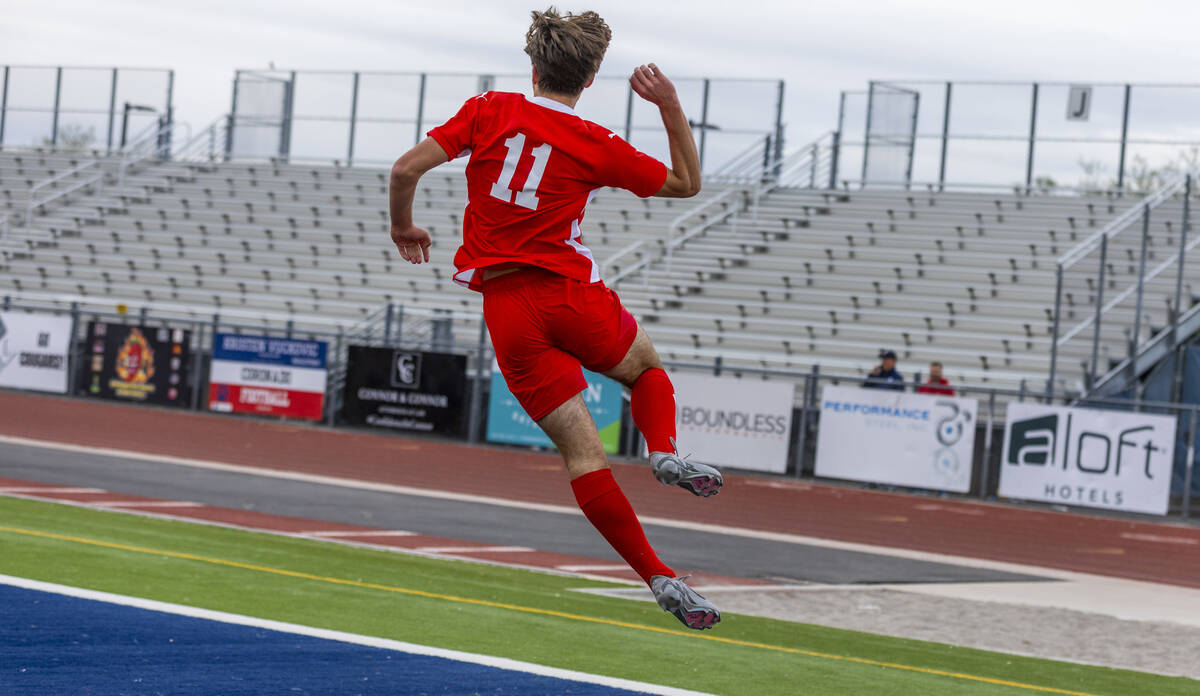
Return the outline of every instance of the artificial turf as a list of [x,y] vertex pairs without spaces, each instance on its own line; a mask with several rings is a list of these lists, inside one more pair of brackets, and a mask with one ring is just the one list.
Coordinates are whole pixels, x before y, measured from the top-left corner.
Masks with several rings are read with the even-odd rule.
[[300,624],[532,662],[545,665],[720,694],[901,695],[1078,693],[1099,696],[1197,694],[1200,684],[1193,680],[1051,661],[728,613],[714,631],[690,632],[652,604],[571,591],[605,586],[602,582],[470,562],[442,560],[332,543],[20,499],[0,497],[0,570],[2,574]]

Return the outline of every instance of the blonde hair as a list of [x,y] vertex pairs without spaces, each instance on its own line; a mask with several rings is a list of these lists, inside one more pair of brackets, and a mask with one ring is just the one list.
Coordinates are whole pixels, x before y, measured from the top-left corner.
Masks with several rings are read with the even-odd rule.
[[611,29],[597,13],[590,11],[563,16],[552,6],[543,12],[531,11],[532,23],[527,33],[525,50],[538,74],[538,87],[543,91],[555,94],[578,95],[598,71],[611,38]]

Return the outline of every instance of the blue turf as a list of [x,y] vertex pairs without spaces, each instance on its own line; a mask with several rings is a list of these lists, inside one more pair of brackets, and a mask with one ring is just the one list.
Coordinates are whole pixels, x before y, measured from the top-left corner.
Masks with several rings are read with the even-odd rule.
[[0,585],[0,695],[74,694],[93,696],[189,695],[252,696],[303,695],[432,695],[569,694],[581,696],[615,696],[634,692],[467,663],[194,618]]

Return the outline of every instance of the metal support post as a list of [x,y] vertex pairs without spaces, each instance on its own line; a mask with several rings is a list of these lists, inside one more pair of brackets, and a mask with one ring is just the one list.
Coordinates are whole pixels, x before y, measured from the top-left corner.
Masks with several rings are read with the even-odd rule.
[[784,100],[785,81],[779,80],[777,90],[777,96],[774,139],[774,146],[773,159],[776,164],[774,170],[774,179],[778,180],[781,171],[783,155],[784,141],[784,128],[782,120]]
[[111,155],[113,140],[113,131],[115,123],[115,109],[117,93],[118,77],[118,68],[113,68],[111,72],[110,100],[109,105],[106,144],[106,152]]
[[3,146],[7,111],[7,104],[10,66],[5,65],[3,73],[3,81],[0,87],[0,146]]
[[235,129],[237,117],[238,97],[240,78],[240,69],[235,72],[235,78],[232,89],[231,108],[227,121],[225,149],[225,155],[224,160],[229,161],[232,156],[235,134]]
[[335,419],[337,407],[337,391],[336,376],[339,372],[344,375],[346,370],[342,358],[343,333],[340,328],[335,340],[335,347],[332,360],[337,363],[329,370],[326,389],[326,399],[325,404],[326,414],[325,423],[331,427],[335,424]]
[[1143,208],[1143,224],[1137,290],[1136,311],[1131,344],[1130,363],[1130,377],[1135,379],[1138,372],[1138,347],[1141,341],[1140,331],[1143,306],[1145,279],[1145,272],[1150,220],[1150,204],[1145,204]]
[[1177,346],[1179,342],[1178,325],[1183,312],[1181,302],[1188,234],[1190,223],[1190,200],[1192,192],[1192,177],[1189,173],[1185,178],[1185,182],[1178,265],[1173,309],[1174,307],[1175,316],[1172,321],[1172,346]]
[[1118,190],[1123,191],[1124,187],[1124,181],[1126,157],[1129,116],[1131,97],[1131,85],[1126,84],[1124,88],[1123,113],[1122,120],[1118,169],[1117,186]]
[[351,166],[353,161],[355,140],[359,93],[360,79],[360,72],[353,72],[352,95],[349,130],[347,152],[347,166]]
[[[485,359],[487,328],[482,313],[479,318],[480,327],[478,340],[476,348],[476,362],[475,379],[472,385],[472,391],[468,430],[468,440],[473,443],[479,442],[481,436],[482,404],[483,381],[485,372]],[[486,371],[490,374],[490,362]]]
[[722,372],[723,359],[721,355],[714,356],[713,371],[713,377],[720,377]]
[[285,336],[289,339],[293,339],[294,329],[294,319],[289,318],[286,323]]
[[625,114],[624,139],[629,143],[631,139],[632,117],[634,102],[634,94],[631,84],[627,92],[627,100]]
[[174,131],[173,126],[174,122],[173,99],[175,76],[174,70],[168,71],[165,115],[162,116],[165,120],[165,128],[160,124],[161,141],[159,143],[160,149],[159,158],[165,160],[170,159],[171,143]]
[[386,307],[384,331],[384,346],[392,346],[392,332],[394,309],[394,304],[389,302]]
[[57,139],[59,123],[61,98],[62,74],[63,69],[61,66],[56,69],[56,78],[51,137],[51,147],[52,151],[57,151]]
[[78,302],[72,302],[70,310],[71,320],[70,338],[68,346],[68,382],[67,395],[75,395],[78,384],[78,372],[82,365],[83,359],[79,349],[80,343],[76,338],[79,325],[80,314]]
[[1097,375],[1098,352],[1103,311],[1103,304],[1104,288],[1106,280],[1106,269],[1108,234],[1103,234],[1101,240],[1101,247],[1100,264],[1095,302],[1095,310],[1091,356],[1089,367],[1088,392],[1095,383]]
[[906,190],[911,188],[913,164],[915,153],[915,147],[917,139],[917,129],[919,113],[920,92],[914,92],[914,99],[910,130],[909,148],[905,176],[905,186]]
[[869,149],[871,133],[871,120],[873,102],[875,87],[875,81],[870,81],[868,89],[868,95],[866,111],[866,119],[863,143],[863,154],[862,171],[860,187],[865,187],[868,173],[868,165]]
[[1200,422],[1200,408],[1194,408],[1192,412],[1191,426],[1188,437],[1184,477],[1184,486],[1182,504],[1182,517],[1186,519],[1190,518],[1190,503],[1192,496],[1192,483],[1194,471],[1196,438],[1197,427]]
[[805,375],[802,397],[797,449],[796,456],[795,476],[798,478],[802,476],[804,468],[807,443],[808,414],[812,384],[816,376],[816,366],[814,366],[812,374]]
[[418,97],[418,101],[416,117],[416,124],[414,144],[420,143],[422,136],[427,77],[427,73],[421,73],[419,78]]
[[939,192],[944,190],[946,168],[948,149],[949,129],[951,109],[952,89],[952,83],[948,81],[945,88],[945,99],[943,117],[941,147],[939,165],[938,186]]
[[[201,350],[204,324],[197,322],[192,324],[193,344],[192,367],[193,378],[190,408],[194,411],[199,409],[200,397],[203,386],[203,381],[201,372],[202,362]],[[215,341],[215,334],[212,339]]]
[[700,163],[702,168],[705,159],[706,143],[708,127],[708,114],[710,87],[710,81],[707,77],[703,79],[702,102],[700,131],[699,154]]
[[986,499],[988,494],[988,487],[990,476],[990,471],[993,431],[995,418],[996,394],[994,390],[989,394],[987,415],[986,419],[984,445],[980,473],[979,499]]
[[1031,188],[1033,183],[1037,118],[1039,83],[1034,83],[1032,87],[1032,95],[1030,124],[1026,170],[1026,182],[1027,192]]
[[[1054,382],[1056,375],[1058,345],[1061,317],[1061,306],[1064,270],[1062,264],[1057,264],[1055,302],[1052,330],[1052,340],[1050,348],[1050,361],[1049,374],[1046,387],[1046,393],[1047,399],[1051,398],[1054,388]],[[1024,381],[1022,381],[1022,392],[1024,388]]]
[[290,71],[290,78],[286,84],[284,95],[283,121],[281,129],[280,148],[280,159],[285,163],[289,161],[292,129],[294,114],[294,93],[296,78],[296,71]]
[[841,131],[835,131],[832,135],[830,171],[828,189],[832,190],[836,190],[836,179],[838,171],[838,162],[840,155],[840,147]]

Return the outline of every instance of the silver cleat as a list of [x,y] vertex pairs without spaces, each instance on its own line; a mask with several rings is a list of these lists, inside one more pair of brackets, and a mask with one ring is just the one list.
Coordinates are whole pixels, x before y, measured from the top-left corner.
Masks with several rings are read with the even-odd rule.
[[665,611],[672,613],[683,623],[690,628],[698,630],[710,629],[721,620],[720,611],[709,601],[685,583],[686,576],[679,578],[669,578],[663,575],[656,575],[651,578],[651,589],[659,606]]
[[719,470],[714,467],[689,460],[673,452],[652,452],[649,457],[652,471],[656,479],[665,485],[675,485],[685,489],[700,497],[707,497],[718,493],[723,484],[723,477]]

